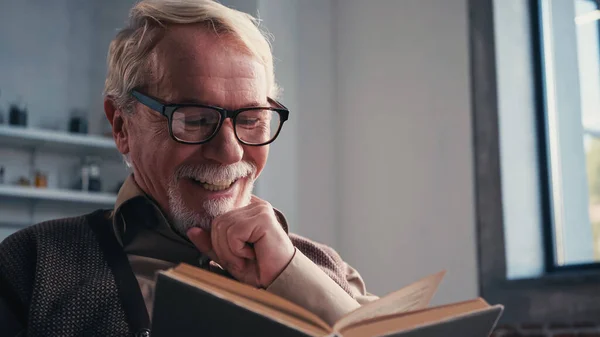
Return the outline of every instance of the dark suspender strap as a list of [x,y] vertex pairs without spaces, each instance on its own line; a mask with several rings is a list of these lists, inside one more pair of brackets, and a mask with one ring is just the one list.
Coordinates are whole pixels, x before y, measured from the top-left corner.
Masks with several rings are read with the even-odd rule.
[[125,312],[126,318],[133,334],[143,336],[147,334],[144,331],[148,332],[150,327],[150,321],[143,297],[137,281],[126,256],[113,233],[111,220],[107,217],[107,211],[98,211],[88,215],[88,224],[96,235],[105,258],[114,275],[120,299]]
[[12,291],[12,286],[7,282],[4,281],[0,274],[0,327],[2,327],[2,334],[8,336],[18,336],[25,335],[26,319],[27,316],[21,302],[17,299],[16,292]]

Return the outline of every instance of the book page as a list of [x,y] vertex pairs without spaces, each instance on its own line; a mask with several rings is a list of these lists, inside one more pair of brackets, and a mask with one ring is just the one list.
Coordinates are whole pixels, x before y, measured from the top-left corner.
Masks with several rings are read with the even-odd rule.
[[424,278],[401,289],[385,296],[373,302],[367,304],[345,316],[334,325],[334,330],[338,331],[346,326],[378,316],[383,316],[392,315],[405,312],[420,310],[426,308],[429,304],[439,286],[446,272],[442,271]]
[[[482,298],[463,302],[401,314],[397,316],[389,316],[374,318],[366,322],[360,322],[340,330],[342,336],[347,337],[376,336],[459,336],[463,337],[474,336],[481,337],[488,336],[502,312],[502,306],[489,306]],[[433,334],[424,333],[422,327],[436,327],[437,333]],[[415,329],[421,329],[420,333],[410,334],[405,333]],[[464,332],[472,331],[477,326],[479,326],[478,332],[474,334]]]
[[206,285],[217,287],[235,295],[244,297],[256,303],[273,309],[306,322],[328,332],[333,330],[327,323],[311,312],[285,299],[269,293],[264,290],[254,288],[236,281],[224,277],[192,266],[185,264],[181,264],[164,274],[176,274],[183,275],[195,281],[193,285],[202,288],[206,288]]

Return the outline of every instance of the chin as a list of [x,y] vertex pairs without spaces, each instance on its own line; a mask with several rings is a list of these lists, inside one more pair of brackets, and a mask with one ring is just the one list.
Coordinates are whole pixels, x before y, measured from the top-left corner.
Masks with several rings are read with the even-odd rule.
[[233,198],[227,198],[211,199],[202,201],[200,205],[195,200],[192,204],[181,198],[171,196],[170,201],[170,211],[174,226],[181,234],[185,234],[191,227],[198,227],[206,230],[210,230],[212,222],[215,218],[232,210],[234,202]]
[[173,226],[180,234],[184,235],[190,228],[197,227],[210,231],[212,221],[217,217],[238,208],[248,205],[250,201],[253,183],[248,179],[244,178],[239,180],[225,191],[210,191],[204,190],[195,183],[185,179],[180,180],[178,184],[169,189],[169,205]]

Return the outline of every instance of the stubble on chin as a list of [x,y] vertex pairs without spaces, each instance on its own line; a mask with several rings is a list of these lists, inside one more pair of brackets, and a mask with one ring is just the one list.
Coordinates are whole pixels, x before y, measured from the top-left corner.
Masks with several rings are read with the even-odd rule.
[[[184,237],[187,237],[187,231],[195,226],[205,230],[210,230],[212,222],[215,218],[228,212],[236,208],[236,198],[226,198],[212,199],[203,201],[198,209],[192,208],[186,205],[181,192],[178,187],[175,181],[168,188],[169,205],[172,225],[173,229]],[[239,207],[243,207],[249,204],[251,199],[254,182],[249,177],[243,189],[244,190]]]

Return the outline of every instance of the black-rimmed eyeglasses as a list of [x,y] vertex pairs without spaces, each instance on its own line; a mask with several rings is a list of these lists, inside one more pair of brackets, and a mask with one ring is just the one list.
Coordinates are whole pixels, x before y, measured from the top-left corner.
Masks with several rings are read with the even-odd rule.
[[236,137],[243,144],[255,146],[267,145],[275,140],[279,133],[283,124],[289,118],[289,110],[279,102],[269,98],[269,103],[276,107],[251,107],[234,110],[228,110],[220,107],[198,104],[166,104],[155,98],[141,93],[136,90],[132,90],[131,95],[144,105],[166,117],[168,121],[169,133],[175,141],[187,144],[201,144],[209,142],[219,131],[225,119],[231,117]]

